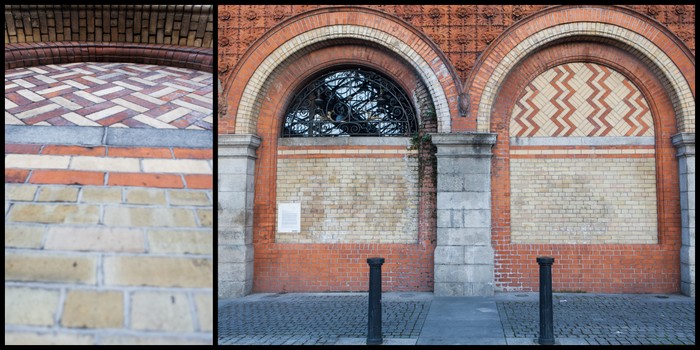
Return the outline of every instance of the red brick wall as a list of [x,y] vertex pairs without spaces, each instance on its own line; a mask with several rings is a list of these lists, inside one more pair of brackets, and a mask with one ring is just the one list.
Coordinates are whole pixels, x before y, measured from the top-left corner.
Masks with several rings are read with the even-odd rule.
[[[556,258],[554,269],[554,290],[584,290],[590,292],[678,292],[679,286],[680,218],[677,159],[669,137],[677,132],[674,110],[665,87],[638,57],[610,45],[583,41],[576,43],[565,43],[540,50],[527,59],[501,84],[489,128],[498,134],[492,166],[492,241],[497,254],[495,266],[497,290],[537,290],[537,256],[551,255]],[[613,68],[634,82],[649,102],[655,122],[658,219],[659,244],[570,245],[556,244],[510,244],[509,115],[521,89],[537,75],[560,63],[593,62]],[[313,73],[335,64],[363,64],[396,77],[411,70],[395,58],[376,49],[343,43],[339,46],[306,53],[274,76],[259,116],[257,131],[263,140],[256,165],[255,234],[255,291],[320,291],[361,290],[366,288],[366,256],[386,257],[384,284],[388,290],[432,290],[433,252],[435,240],[434,200],[423,198],[420,203],[419,245],[337,244],[275,244],[275,172],[279,119],[293,93]],[[421,33],[427,35],[442,52],[461,80],[449,87],[462,89],[471,95],[470,113],[464,118],[457,112],[456,93],[449,92],[452,132],[474,131],[477,127],[476,112],[483,87],[501,57],[536,28],[550,26],[557,23],[527,22],[539,12],[552,10],[540,5],[378,5],[366,6],[400,18]],[[261,61],[287,38],[278,23],[325,5],[275,5],[271,6],[219,6],[219,75],[223,83],[232,81],[225,97],[230,113],[219,120],[219,133],[235,133],[235,112],[245,85]],[[630,30],[648,33],[652,28],[648,21],[657,21],[678,37],[658,43],[686,75],[694,97],[695,6],[691,5],[635,5],[616,8],[639,20],[633,27],[614,11],[599,11],[601,16]],[[499,34],[519,24],[523,36],[508,38],[506,46],[498,46]],[[410,73],[408,78],[399,77],[399,83],[408,90],[415,86]],[[423,181],[422,193],[434,195],[432,181]],[[280,31],[273,42],[259,40],[272,31]],[[693,56],[691,61],[677,45],[687,45]],[[308,29],[324,25],[307,21],[301,25]],[[483,58],[497,47],[499,51],[487,61]],[[422,179],[431,178],[429,168]],[[296,25],[287,31],[301,31]]]

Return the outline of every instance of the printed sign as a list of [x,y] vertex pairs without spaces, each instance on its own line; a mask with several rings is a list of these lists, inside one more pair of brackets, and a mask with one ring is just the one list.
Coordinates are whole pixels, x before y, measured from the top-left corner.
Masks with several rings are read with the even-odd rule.
[[278,232],[285,232],[296,233],[300,232],[300,203],[278,203]]

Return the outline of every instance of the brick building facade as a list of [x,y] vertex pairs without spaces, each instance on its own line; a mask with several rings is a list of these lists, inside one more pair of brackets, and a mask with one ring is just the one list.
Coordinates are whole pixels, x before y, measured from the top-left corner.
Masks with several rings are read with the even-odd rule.
[[[695,28],[694,5],[632,6],[411,5],[343,6],[272,5],[268,6],[218,6],[219,138],[218,213],[219,297],[237,296],[253,292],[362,291],[367,289],[367,257],[384,256],[383,277],[385,291],[434,291],[436,295],[489,295],[497,291],[532,291],[538,288],[536,256],[554,256],[554,290],[617,293],[695,293]],[[389,78],[406,93],[415,111],[418,128],[404,137],[283,137],[284,117],[300,90],[322,75],[339,68],[373,70]],[[299,232],[280,231],[281,205],[298,204]]]

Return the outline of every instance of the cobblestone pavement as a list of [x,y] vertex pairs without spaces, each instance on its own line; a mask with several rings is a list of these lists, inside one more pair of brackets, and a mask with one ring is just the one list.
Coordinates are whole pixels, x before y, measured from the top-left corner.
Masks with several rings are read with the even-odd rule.
[[[304,293],[300,294],[255,294],[240,298],[220,300],[218,304],[218,344],[226,345],[364,345],[367,333],[367,293]],[[666,344],[695,345],[695,299],[677,295],[586,294],[554,293],[554,333],[557,344],[568,345],[639,345],[644,344],[657,345]],[[382,303],[384,344],[414,345],[418,339],[436,337],[423,331],[426,317],[433,302],[433,293],[384,293]],[[537,293],[498,293],[493,298],[484,298],[496,304],[503,329],[505,345],[534,345],[539,334],[539,301]],[[459,297],[446,302],[461,302]]]
[[[368,298],[367,293],[331,293],[317,294],[296,293],[292,294],[256,294],[241,298],[227,300],[219,303],[218,316],[218,324],[219,344],[246,345],[258,344],[265,345],[321,345],[344,344],[364,344],[367,336],[367,320]],[[429,293],[385,293],[382,300],[382,325],[384,342],[394,340],[398,345],[403,338],[405,344],[414,344],[419,335],[430,304]]]
[[[695,299],[681,296],[645,294],[637,295],[601,295],[553,294],[554,333],[555,339],[581,339],[581,344],[601,345],[695,344]],[[537,294],[515,294],[511,300],[496,302],[506,338],[525,338],[534,339],[539,336],[539,300]]]

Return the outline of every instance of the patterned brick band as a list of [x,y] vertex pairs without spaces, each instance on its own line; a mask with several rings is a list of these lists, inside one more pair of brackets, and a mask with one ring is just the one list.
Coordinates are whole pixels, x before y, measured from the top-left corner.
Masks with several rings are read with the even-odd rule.
[[156,187],[161,188],[176,188],[209,189],[213,188],[212,164],[212,149],[201,150],[174,148],[118,147],[89,147],[38,145],[10,145],[5,147],[5,183],[61,184]]
[[5,69],[36,66],[40,65],[73,63],[78,62],[126,62],[169,66],[193,69],[213,73],[213,50],[209,48],[203,48],[169,45],[160,45],[129,43],[103,43],[81,42],[49,42],[45,43],[29,43],[5,44]]

